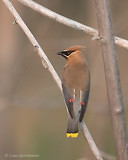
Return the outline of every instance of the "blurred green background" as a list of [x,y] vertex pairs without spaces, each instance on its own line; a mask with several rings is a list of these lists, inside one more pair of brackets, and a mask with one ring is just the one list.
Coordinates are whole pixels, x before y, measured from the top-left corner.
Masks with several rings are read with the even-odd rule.
[[[0,160],[16,159],[31,160],[91,160],[95,160],[93,155],[81,131],[77,139],[67,139],[66,135],[67,119],[65,105],[60,91],[48,71],[43,68],[40,58],[35,53],[32,46],[18,25],[13,25],[14,19],[2,1],[0,1],[0,19],[1,23],[0,28]],[[87,46],[86,55],[88,61],[91,78],[91,88],[88,108],[84,118],[85,122],[89,129],[99,149],[114,156],[115,152],[108,104],[107,97],[103,62],[99,44],[88,35],[58,23],[26,7],[15,1],[12,1],[17,10],[36,38],[44,50],[61,78],[63,67],[65,63],[64,59],[56,54],[57,52],[76,44]],[[94,4],[94,1],[80,0],[37,0],[35,1],[50,9],[65,16],[92,27],[97,28],[97,23]],[[114,31],[115,35],[128,40],[128,9],[128,0],[110,0],[111,11],[113,22]],[[121,82],[127,122],[128,108],[128,51],[120,47],[117,47]]]

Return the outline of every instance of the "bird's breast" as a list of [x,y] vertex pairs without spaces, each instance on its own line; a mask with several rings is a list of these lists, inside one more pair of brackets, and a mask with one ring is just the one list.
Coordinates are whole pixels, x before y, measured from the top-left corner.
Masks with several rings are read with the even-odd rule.
[[89,75],[87,67],[84,65],[75,65],[73,66],[67,66],[64,68],[63,77],[63,83],[68,87],[74,89],[84,89],[88,83],[89,79]]

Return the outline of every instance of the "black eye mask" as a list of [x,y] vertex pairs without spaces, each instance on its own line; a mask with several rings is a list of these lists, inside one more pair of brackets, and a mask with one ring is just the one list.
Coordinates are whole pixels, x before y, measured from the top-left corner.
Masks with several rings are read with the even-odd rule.
[[62,51],[61,53],[67,56],[69,56],[72,52],[73,54],[74,50],[69,50],[71,51]]
[[63,56],[65,58],[67,58],[70,54],[74,52],[76,50],[72,50],[68,51],[62,51],[56,54]]

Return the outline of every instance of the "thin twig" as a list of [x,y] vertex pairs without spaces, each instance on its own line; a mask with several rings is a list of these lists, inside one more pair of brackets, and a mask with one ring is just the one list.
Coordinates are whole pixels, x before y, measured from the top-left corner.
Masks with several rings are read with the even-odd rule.
[[92,150],[93,150],[94,154],[98,155],[97,156],[97,159],[100,160],[102,159],[101,155],[94,141],[93,140],[93,139],[87,127],[84,122],[83,120],[80,124],[81,128],[81,130],[82,130],[85,137],[88,142],[89,145]]
[[[42,49],[35,38],[30,31],[17,12],[9,0],[2,0],[10,11],[13,16],[15,17],[17,25],[18,23],[19,25],[25,33],[32,44],[36,50],[41,59],[44,66],[44,67],[48,69],[48,70],[52,75],[57,84],[61,91],[62,91],[61,85],[61,81],[55,70]],[[87,129],[87,128],[83,121],[81,125],[81,126],[83,130],[84,131],[84,130],[88,131],[86,133],[84,132],[84,135],[86,135],[86,137],[90,138],[91,136],[91,139],[87,139],[89,145],[92,150],[92,151],[94,155],[97,160],[103,160],[101,155],[98,149],[93,140],[93,139]],[[91,145],[90,146],[90,141],[92,141]],[[92,149],[92,144],[94,145]]]
[[[49,9],[31,0],[17,0],[21,3],[28,7],[29,7],[43,15],[55,20],[56,21],[70,27],[83,32],[88,34],[92,36],[93,36],[93,40],[95,39],[96,40],[100,38],[98,34],[98,31],[95,29],[88,26],[75,21],[71,19],[65,17],[52,11]],[[123,39],[115,36],[115,42],[118,46],[128,49],[128,40]]]
[[41,59],[42,63],[45,68],[49,70],[49,71],[52,75],[53,77],[60,89],[61,91],[61,81],[59,77],[53,67],[46,55],[42,49],[37,41],[28,28],[19,15],[15,9],[12,5],[10,1],[6,0],[8,1],[4,0],[6,1],[3,1],[6,5],[12,14],[15,18],[15,23],[18,24],[19,24],[19,25],[22,29],[32,44],[34,48],[35,51],[37,52]]
[[100,150],[100,152],[103,158],[105,158],[107,160],[116,160],[116,157],[106,153]]

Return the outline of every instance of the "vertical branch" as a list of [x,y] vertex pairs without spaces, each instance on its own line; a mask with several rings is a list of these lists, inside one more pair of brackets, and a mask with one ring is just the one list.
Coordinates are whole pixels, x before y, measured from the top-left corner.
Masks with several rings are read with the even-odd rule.
[[127,137],[126,124],[124,112],[124,108],[122,98],[121,86],[120,81],[120,77],[119,73],[117,55],[115,46],[113,33],[112,22],[110,12],[109,1],[107,0],[95,0],[95,4],[97,17],[98,23],[99,31],[101,42],[101,47],[103,58],[104,63],[106,80],[108,97],[110,109],[112,123],[113,129],[114,139],[116,147],[117,157],[118,160],[128,160],[128,141]]

